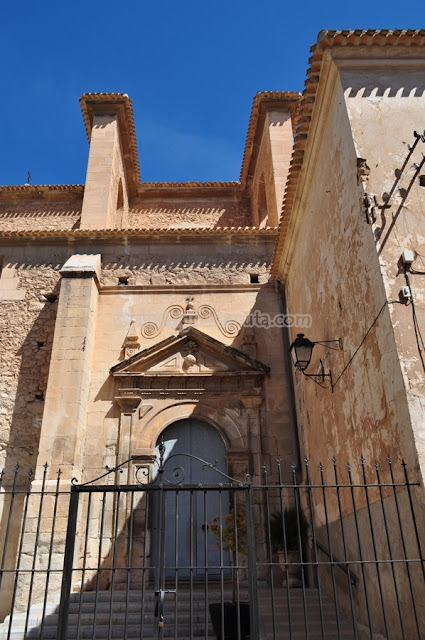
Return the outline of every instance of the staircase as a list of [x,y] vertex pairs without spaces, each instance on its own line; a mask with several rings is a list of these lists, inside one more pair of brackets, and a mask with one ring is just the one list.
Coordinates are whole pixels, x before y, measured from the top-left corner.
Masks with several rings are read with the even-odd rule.
[[355,636],[351,626],[341,612],[336,612],[334,602],[322,593],[319,599],[319,589],[307,587],[304,591],[300,588],[286,589],[275,589],[273,599],[268,585],[267,587],[258,589],[258,603],[260,622],[261,640],[315,640],[354,640]]
[[[135,638],[152,640],[158,622],[154,615],[156,600],[152,590],[111,591],[72,593],[69,612],[67,640],[129,640]],[[260,638],[251,640],[301,640],[307,637],[311,640],[334,639],[352,640],[354,635],[340,615],[339,635],[335,606],[328,598],[322,597],[323,636],[318,589],[289,589],[289,607],[287,589],[276,588],[272,599],[269,585],[258,587],[260,627]],[[183,584],[177,594],[171,593],[166,594],[164,603],[163,638],[177,638],[181,640],[204,640],[215,637],[211,626],[207,602],[220,602],[221,598],[218,586],[209,586],[207,595],[204,585],[195,585],[191,591]],[[0,640],[21,640],[26,639],[57,640],[58,604],[49,604],[42,624],[43,605],[33,605],[30,610],[27,623],[25,613],[14,614],[9,633],[10,617],[0,627]],[[231,600],[230,586],[226,585],[224,599]],[[240,596],[240,600],[249,600],[245,589]],[[305,611],[307,618],[308,637],[306,632]]]

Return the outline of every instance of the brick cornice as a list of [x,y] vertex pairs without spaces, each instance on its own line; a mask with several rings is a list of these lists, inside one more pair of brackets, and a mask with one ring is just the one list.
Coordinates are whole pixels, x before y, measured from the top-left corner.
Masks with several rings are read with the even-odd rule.
[[110,240],[145,239],[162,241],[169,238],[184,239],[189,241],[203,238],[210,239],[227,237],[228,239],[259,238],[269,238],[273,240],[276,236],[277,227],[267,227],[263,228],[253,227],[220,227],[216,228],[186,228],[128,229],[101,229],[97,230],[87,229],[65,230],[42,230],[0,231],[0,240],[16,241],[29,240],[61,241],[66,240],[72,242],[88,240]]
[[12,185],[0,186],[0,199],[7,199],[20,197],[24,198],[35,199],[39,197],[70,196],[77,196],[82,197],[84,192],[84,185],[36,185],[26,184],[24,185]]

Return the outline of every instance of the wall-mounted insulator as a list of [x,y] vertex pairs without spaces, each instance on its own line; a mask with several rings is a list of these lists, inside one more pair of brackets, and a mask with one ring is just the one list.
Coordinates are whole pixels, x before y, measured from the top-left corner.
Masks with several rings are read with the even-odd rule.
[[407,302],[407,301],[411,300],[412,296],[411,292],[410,287],[406,286],[403,286],[400,292],[400,295],[403,300]]
[[425,142],[425,131],[421,134],[416,131],[414,131],[413,134],[415,138],[420,138],[422,142]]

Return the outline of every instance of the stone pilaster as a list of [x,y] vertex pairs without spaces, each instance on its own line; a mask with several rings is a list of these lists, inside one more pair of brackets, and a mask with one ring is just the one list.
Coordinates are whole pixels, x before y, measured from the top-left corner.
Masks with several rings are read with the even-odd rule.
[[261,480],[262,474],[262,467],[263,463],[262,454],[261,431],[260,424],[259,408],[262,403],[262,397],[257,395],[253,396],[242,396],[241,401],[246,410],[248,429],[248,449],[252,458],[252,480],[257,483]]
[[73,255],[61,269],[62,279],[54,337],[41,433],[37,468],[41,469],[46,461],[55,470],[60,466],[65,477],[81,476],[88,399],[89,395],[90,371],[93,351],[98,298],[98,287],[100,268],[100,255]]
[[[118,454],[116,464],[120,465],[129,460],[131,456],[131,439],[133,415],[140,403],[142,397],[135,394],[133,390],[128,390],[127,396],[124,389],[115,399],[119,405],[121,410],[119,433]],[[128,476],[130,465],[128,465],[120,470],[125,476],[120,478],[119,482],[124,483],[128,481]]]

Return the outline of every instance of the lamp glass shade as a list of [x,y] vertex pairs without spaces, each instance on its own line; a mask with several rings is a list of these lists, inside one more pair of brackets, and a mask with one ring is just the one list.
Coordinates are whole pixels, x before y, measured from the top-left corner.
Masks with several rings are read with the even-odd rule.
[[311,360],[312,352],[314,345],[308,338],[305,338],[304,334],[298,334],[296,339],[292,344],[290,348],[294,362],[295,367],[304,372]]

